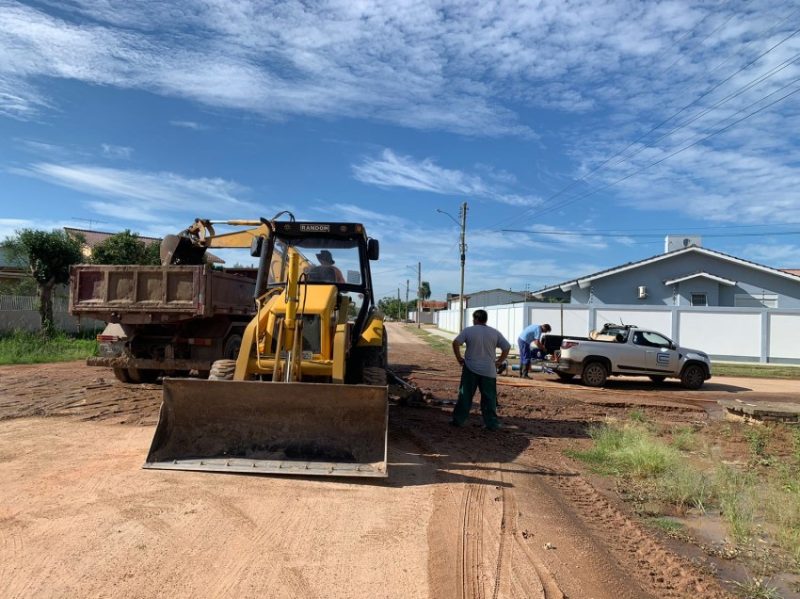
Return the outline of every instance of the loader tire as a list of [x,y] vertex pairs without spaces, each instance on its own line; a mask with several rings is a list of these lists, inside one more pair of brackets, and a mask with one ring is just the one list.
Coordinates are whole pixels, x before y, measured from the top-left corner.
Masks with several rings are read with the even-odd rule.
[[233,380],[234,373],[236,366],[236,360],[226,359],[220,359],[222,360],[217,360],[213,363],[208,376],[208,380]]

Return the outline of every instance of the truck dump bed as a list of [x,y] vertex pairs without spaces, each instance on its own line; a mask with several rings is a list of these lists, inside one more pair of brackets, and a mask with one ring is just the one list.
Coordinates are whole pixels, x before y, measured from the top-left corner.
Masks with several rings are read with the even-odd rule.
[[207,318],[220,315],[252,315],[255,311],[253,297],[255,281],[250,278],[214,270],[208,265],[175,266],[103,265],[78,265],[71,268],[70,299],[70,314],[104,321],[133,324],[166,323],[195,318]]

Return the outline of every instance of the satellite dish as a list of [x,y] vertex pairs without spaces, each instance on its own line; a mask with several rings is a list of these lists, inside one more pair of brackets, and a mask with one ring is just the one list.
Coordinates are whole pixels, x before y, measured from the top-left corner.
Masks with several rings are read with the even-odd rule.
[[683,245],[684,247],[688,247],[690,244],[690,239],[688,238],[684,238],[683,241]]

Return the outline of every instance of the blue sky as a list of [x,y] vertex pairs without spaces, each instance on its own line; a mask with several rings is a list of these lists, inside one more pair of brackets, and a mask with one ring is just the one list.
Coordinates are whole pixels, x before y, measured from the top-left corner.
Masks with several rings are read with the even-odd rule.
[[466,291],[493,288],[534,289],[661,252],[665,233],[703,235],[703,245],[775,267],[800,268],[800,92],[800,10],[794,2],[619,2],[615,1],[467,2],[311,2],[66,0],[23,3],[0,1],[0,239],[23,227],[50,228],[66,226],[158,236],[184,229],[195,217],[218,219],[256,218],[289,209],[301,220],[361,221],[382,244],[382,260],[373,267],[378,296],[393,295],[410,279],[414,288],[418,261],[436,299],[458,290],[458,227],[436,208],[457,216],[461,202],[468,202]]

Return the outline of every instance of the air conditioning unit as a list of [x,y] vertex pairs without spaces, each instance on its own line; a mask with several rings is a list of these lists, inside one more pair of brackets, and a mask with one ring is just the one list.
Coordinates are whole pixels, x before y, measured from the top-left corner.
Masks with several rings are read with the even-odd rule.
[[692,246],[701,246],[702,237],[695,235],[667,235],[665,238],[665,253],[676,250]]
[[638,289],[638,298],[641,299],[646,299],[648,294],[647,293],[647,287],[645,286],[639,286]]

